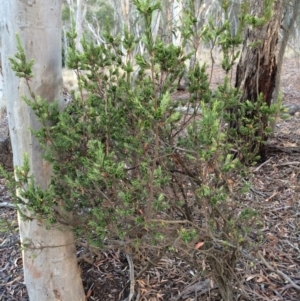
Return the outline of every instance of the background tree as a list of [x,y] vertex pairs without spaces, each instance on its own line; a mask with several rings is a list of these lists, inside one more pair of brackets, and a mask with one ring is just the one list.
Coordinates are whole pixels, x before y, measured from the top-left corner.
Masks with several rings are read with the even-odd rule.
[[252,17],[252,23],[248,28],[246,32],[241,55],[237,68],[236,75],[236,88],[241,91],[240,102],[245,102],[248,100],[253,104],[251,112],[246,117],[249,122],[247,126],[249,128],[254,129],[254,135],[256,139],[249,143],[248,138],[243,139],[245,128],[241,131],[242,123],[236,122],[237,118],[237,110],[235,110],[235,117],[232,126],[236,128],[243,143],[249,149],[245,152],[253,152],[259,155],[263,161],[266,156],[266,142],[268,135],[267,131],[268,119],[264,111],[266,107],[270,107],[272,99],[272,95],[276,84],[277,68],[277,59],[278,41],[282,15],[283,0],[262,1],[254,0],[250,0],[250,10],[258,17]]
[[[47,188],[52,171],[51,165],[42,159],[40,146],[37,140],[32,134],[30,128],[37,129],[41,126],[35,115],[22,99],[23,95],[29,96],[38,95],[52,102],[61,95],[62,85],[61,62],[61,0],[26,2],[19,0],[8,1],[0,0],[1,31],[1,50],[4,81],[4,92],[6,97],[11,139],[15,166],[20,166],[24,163],[23,158],[24,153],[28,154],[30,170],[33,181],[43,189]],[[65,300],[63,301],[85,300],[84,293],[77,264],[73,233],[62,225],[49,230],[24,208],[22,208],[30,218],[25,220],[19,216],[20,237],[23,248],[23,261],[25,280],[29,295],[31,301]],[[20,39],[26,51],[19,58],[23,68],[20,74],[22,79],[16,77],[8,58],[13,56],[17,50],[16,37],[13,33],[20,33]],[[32,69],[34,77],[29,71],[25,56],[36,61]],[[32,91],[28,90],[26,84],[30,80]]]
[[[281,28],[281,32],[278,55],[277,58],[277,73],[275,87],[273,94],[273,102],[276,103],[280,102],[279,96],[281,79],[281,74],[284,55],[291,35],[296,32],[295,28],[295,24],[300,11],[300,1],[295,0],[291,1],[285,0],[284,3],[284,10],[282,24]],[[272,123],[272,130],[274,134],[275,124],[276,126],[276,119]]]
[[87,40],[93,40],[97,44],[104,43],[103,35],[107,27],[115,30],[116,26],[115,23],[123,24],[122,20],[119,22],[114,22],[114,10],[110,2],[102,0],[92,0],[88,1],[80,0],[75,1],[71,0],[64,0],[62,9],[63,31],[63,62],[65,66],[66,60],[67,60],[69,43],[67,35],[67,32],[71,30],[73,22],[76,29],[76,48],[81,51],[82,51],[81,41],[84,35]]
[[[4,100],[3,96],[4,84],[3,75],[1,61],[0,62],[0,115],[1,117],[1,113],[4,106]],[[1,58],[1,53],[0,56]]]

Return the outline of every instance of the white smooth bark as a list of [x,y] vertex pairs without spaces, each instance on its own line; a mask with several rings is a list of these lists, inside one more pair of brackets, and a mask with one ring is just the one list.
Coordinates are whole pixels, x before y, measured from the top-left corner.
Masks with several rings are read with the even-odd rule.
[[[123,19],[123,31],[125,26],[129,32],[130,30],[130,17],[129,19],[130,5],[129,0],[122,0],[120,4],[121,4],[122,13]],[[122,33],[123,35],[123,32]]]
[[173,43],[172,42],[172,37],[173,23],[172,25],[173,19],[173,4],[174,0],[163,0],[161,1],[162,13],[162,17],[161,21],[162,29],[163,41],[167,44]]
[[[8,57],[12,57],[17,50],[15,33],[19,34],[28,59],[34,58],[35,62],[33,69],[34,77],[31,81],[31,87],[36,94],[52,101],[60,95],[62,89],[61,60],[61,0],[41,0],[37,1],[11,0],[0,0],[0,11],[1,53],[4,81],[4,92],[6,99],[13,153],[15,166],[21,166],[23,162],[23,154],[28,152],[31,170],[36,184],[45,189],[49,183],[51,172],[51,166],[41,158],[41,149],[36,139],[30,132],[29,127],[36,129],[40,126],[34,114],[21,98],[22,95],[29,95],[27,88],[23,80],[16,77],[9,64]],[[76,258],[76,254],[73,233],[66,228],[46,230],[44,226],[36,220],[26,221],[19,219],[21,241],[24,247],[23,258],[25,281],[31,301],[52,301],[56,300],[71,301],[84,301],[85,297]]]
[[160,10],[156,10],[153,14],[152,24],[151,25],[151,29],[153,37],[153,41],[155,42],[158,34],[160,24],[161,16],[161,12]]
[[[2,111],[4,108],[4,95],[3,97],[4,93],[3,94],[4,87],[4,82],[2,69],[1,62],[0,60],[0,118],[1,116]],[[0,56],[1,58],[1,54]]]
[[75,41],[76,47],[77,50],[82,52],[83,50],[81,43],[81,40],[83,36],[83,21],[85,17],[86,12],[86,8],[84,5],[82,0],[77,0],[77,4],[76,19],[76,30],[77,36]]
[[172,31],[172,41],[175,46],[180,46],[182,41],[181,40],[181,33],[179,29],[182,25],[181,12],[182,14],[183,9],[183,5],[182,0],[174,0],[173,4],[172,2],[173,8],[173,25],[174,27]]

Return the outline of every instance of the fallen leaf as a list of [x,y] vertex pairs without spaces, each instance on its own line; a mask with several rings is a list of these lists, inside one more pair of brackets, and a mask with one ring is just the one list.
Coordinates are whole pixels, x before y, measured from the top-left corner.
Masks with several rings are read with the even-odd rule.
[[258,283],[260,283],[264,281],[264,278],[260,277],[257,278],[259,279],[254,280]]
[[200,248],[204,245],[204,242],[200,242],[195,245],[195,249],[199,249]]
[[255,277],[259,277],[259,275],[257,274],[253,274],[255,275],[251,275],[246,278],[246,281],[249,281],[255,278]]

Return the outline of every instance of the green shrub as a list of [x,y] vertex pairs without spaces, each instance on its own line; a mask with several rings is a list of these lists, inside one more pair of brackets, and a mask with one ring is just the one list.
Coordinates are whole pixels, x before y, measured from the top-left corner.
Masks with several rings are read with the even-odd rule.
[[[47,190],[40,189],[28,175],[29,164],[27,159],[23,168],[16,170],[18,180],[14,185],[20,189],[27,185],[27,190],[21,189],[21,196],[27,200],[26,206],[33,212],[35,217],[50,225],[56,223],[68,224],[79,237],[84,237],[90,245],[102,248],[115,246],[131,253],[137,248],[146,250],[159,258],[163,254],[174,254],[193,263],[199,272],[203,270],[203,260],[208,267],[207,272],[218,284],[223,297],[230,295],[236,262],[240,257],[240,250],[247,242],[247,237],[256,213],[250,209],[237,213],[234,209],[242,194],[242,184],[238,190],[232,188],[232,182],[239,180],[238,173],[249,172],[232,150],[244,151],[248,162],[255,160],[241,141],[246,137],[254,148],[260,129],[260,120],[272,112],[259,99],[256,105],[249,103],[239,104],[239,92],[232,87],[227,76],[216,90],[211,90],[205,65],[194,64],[186,71],[186,66],[192,55],[185,55],[183,48],[152,41],[151,20],[152,12],[160,6],[147,1],[134,1],[146,24],[145,34],[142,40],[148,52],[133,58],[131,54],[138,42],[128,31],[124,35],[124,40],[105,34],[106,43],[97,46],[82,40],[83,53],[77,52],[72,41],[77,37],[74,32],[69,33],[71,47],[68,57],[68,66],[76,72],[80,90],[73,94],[74,100],[63,112],[59,112],[57,104],[50,104],[32,94],[32,99],[24,99],[37,115],[43,126],[34,133],[43,147],[45,159],[53,165],[53,177]],[[214,34],[207,30],[202,31],[202,38],[213,39],[222,46],[224,54],[223,68],[228,73],[237,57],[234,48],[240,39],[229,39],[230,28],[228,22],[220,29],[215,29]],[[11,62],[18,75],[30,79],[32,61],[28,66],[19,43],[19,53]],[[183,100],[173,96],[178,80],[187,73],[189,96]],[[230,128],[233,110],[238,111],[237,130]],[[185,44],[194,31],[185,29]],[[16,197],[18,203],[24,203],[21,198]]]

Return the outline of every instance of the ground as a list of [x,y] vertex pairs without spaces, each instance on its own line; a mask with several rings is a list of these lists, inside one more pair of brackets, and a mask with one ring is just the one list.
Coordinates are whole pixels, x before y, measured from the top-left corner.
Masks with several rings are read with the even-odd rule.
[[[235,271],[251,300],[273,300],[298,301],[300,294],[300,276],[299,272],[300,258],[300,119],[299,112],[294,112],[288,120],[278,119],[275,134],[268,142],[268,160],[261,165],[253,167],[253,175],[250,190],[236,206],[242,207],[246,206],[254,208],[259,212],[263,226],[262,233],[251,233],[254,248],[250,250],[241,250],[244,257],[244,264],[238,264]],[[140,264],[148,254],[137,254],[132,258],[133,262],[122,253],[116,250],[101,253],[90,263],[83,261],[78,262],[82,273],[87,299],[95,301],[105,300],[109,301],[126,300],[130,291],[130,273],[134,268],[135,282],[135,294],[133,300],[157,300],[200,301],[205,300],[218,301],[222,300],[214,283],[201,277],[192,267],[178,258],[162,258],[157,266],[137,278],[138,274],[144,267]],[[28,300],[26,288],[23,282],[22,265],[16,215],[16,210],[9,207],[10,197],[3,180],[0,180],[0,203],[4,206],[0,208],[0,301]],[[289,57],[284,60],[282,79],[282,89],[284,97],[284,104],[290,107],[296,107],[300,105],[300,57]],[[222,82],[222,70],[218,67],[214,70],[213,78],[214,84]],[[236,300],[246,300],[242,294],[237,293]],[[82,251],[78,246],[78,255]]]

